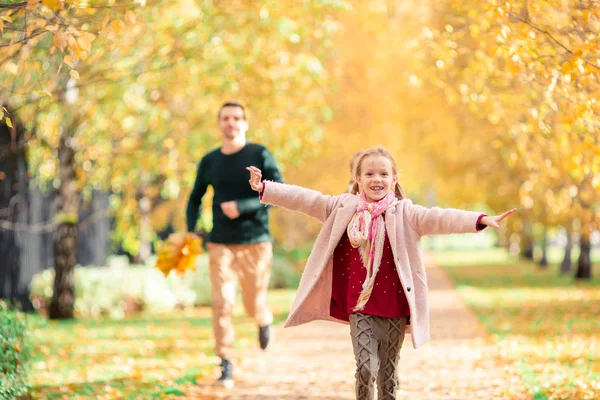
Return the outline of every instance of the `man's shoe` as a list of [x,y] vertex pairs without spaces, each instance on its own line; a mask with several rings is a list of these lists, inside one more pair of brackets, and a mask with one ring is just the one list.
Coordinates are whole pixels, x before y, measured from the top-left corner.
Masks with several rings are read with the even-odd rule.
[[221,362],[221,376],[216,382],[217,385],[222,386],[229,388],[233,387],[234,383],[233,376],[233,366],[230,360],[223,359]]
[[268,325],[263,327],[259,327],[259,340],[260,348],[264,350],[267,348],[271,339],[271,325]]

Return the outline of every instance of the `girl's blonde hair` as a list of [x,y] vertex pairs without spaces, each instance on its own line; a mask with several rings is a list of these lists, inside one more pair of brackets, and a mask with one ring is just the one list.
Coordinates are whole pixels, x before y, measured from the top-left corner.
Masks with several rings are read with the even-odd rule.
[[351,157],[349,165],[350,172],[353,178],[355,178],[355,173],[357,161],[363,153],[362,151],[358,151]]
[[[361,176],[362,163],[364,159],[370,156],[382,156],[386,158],[391,162],[392,166],[392,172],[396,179],[396,183],[394,189],[395,194],[398,199],[402,199],[406,198],[405,192],[399,183],[397,179],[397,168],[396,163],[394,159],[390,153],[384,148],[380,147],[376,148],[373,148],[363,152],[359,157],[356,163],[355,170],[355,176]],[[351,193],[356,195],[359,191],[359,184],[356,180],[352,186]]]

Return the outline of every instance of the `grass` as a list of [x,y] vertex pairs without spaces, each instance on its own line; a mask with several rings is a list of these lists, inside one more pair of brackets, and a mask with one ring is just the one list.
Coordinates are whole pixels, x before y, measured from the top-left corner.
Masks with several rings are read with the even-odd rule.
[[[470,250],[461,250],[435,251],[436,256],[444,266],[463,266],[476,265],[515,264],[520,262],[519,257],[510,254],[502,248],[486,248],[488,249]],[[564,255],[564,249],[556,247],[549,247],[547,256],[549,264],[558,264],[562,262]],[[593,263],[600,263],[600,249],[594,249],[591,253],[591,258]],[[571,258],[575,268],[580,251],[576,246],[572,251]],[[537,261],[540,256],[540,251],[536,247],[535,256]]]
[[[506,362],[516,365],[535,400],[550,399],[600,399],[600,279],[596,278],[589,282],[575,282],[571,276],[559,276],[556,264],[541,272],[535,264],[523,262],[499,249],[472,251],[448,251],[436,253],[439,261],[447,270],[461,294],[499,345]],[[211,316],[208,307],[166,314],[142,315],[123,321],[105,321],[83,320],[64,322],[50,322],[38,316],[29,316],[30,335],[34,344],[30,382],[32,386],[31,397],[35,399],[110,399],[114,398],[133,399],[164,398],[182,395],[185,387],[210,378],[219,360],[214,356],[211,332]],[[256,345],[257,335],[255,323],[244,316],[239,300],[234,319],[238,349]],[[281,290],[269,292],[269,300],[277,322],[282,321],[291,307],[294,291]],[[550,261],[560,261],[560,253],[556,251],[550,255]]]
[[[598,270],[595,278],[586,282],[575,281],[571,276],[560,276],[558,265],[552,265],[546,270],[542,270],[535,264],[522,261],[509,255],[502,250],[496,249],[482,252],[448,252],[436,253],[437,259],[446,269],[456,285],[461,295],[477,315],[479,319],[501,347],[504,358],[518,367],[525,383],[531,390],[534,400],[551,399],[600,399],[600,282]],[[558,261],[555,256],[551,260]]]
[[[31,397],[35,399],[87,399],[91,398],[100,399],[118,398],[129,399],[167,398],[171,395],[183,395],[183,388],[200,380],[212,378],[212,372],[218,361],[213,352],[210,308],[201,308],[168,314],[142,315],[123,321],[105,321],[83,320],[59,322],[49,321],[37,316],[29,316],[29,334],[34,344],[32,367],[30,375]],[[239,300],[234,315],[234,324],[236,331],[236,347],[257,346],[257,328],[255,322],[244,315]],[[281,290],[269,292],[269,302],[277,323],[284,320],[293,300],[294,291]]]

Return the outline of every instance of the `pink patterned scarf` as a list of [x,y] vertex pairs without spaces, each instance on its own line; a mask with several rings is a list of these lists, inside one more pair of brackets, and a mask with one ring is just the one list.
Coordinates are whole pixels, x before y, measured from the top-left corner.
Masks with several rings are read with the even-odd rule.
[[384,198],[376,202],[368,203],[364,194],[360,192],[360,202],[356,212],[348,226],[347,233],[352,246],[359,249],[363,265],[367,271],[367,275],[363,284],[361,294],[353,311],[359,311],[363,309],[368,301],[372,292],[375,278],[380,266],[385,238],[385,226],[383,214],[388,208],[394,205],[398,202],[394,192],[390,191]]

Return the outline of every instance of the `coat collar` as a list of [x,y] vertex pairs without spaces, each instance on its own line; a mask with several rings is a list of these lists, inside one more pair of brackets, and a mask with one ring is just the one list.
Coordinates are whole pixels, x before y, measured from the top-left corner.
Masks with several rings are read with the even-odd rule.
[[[356,195],[345,195],[341,201],[341,205],[337,210],[334,219],[330,239],[330,241],[334,246],[338,244],[343,234],[355,213],[359,202],[359,197]],[[390,243],[394,244],[396,241],[396,228],[395,230],[396,221],[395,210],[399,205],[397,204],[387,209],[384,215],[385,221],[386,229]],[[392,245],[392,251],[395,257],[396,256],[395,245]]]
[[398,204],[395,205],[395,206],[388,209],[385,214],[385,222],[386,230],[391,246],[392,253],[395,259],[397,257],[396,250],[396,216],[395,211]]
[[343,234],[355,213],[359,202],[358,196],[349,194],[342,197],[340,207],[336,211],[332,227],[330,241],[334,246],[338,244]]
[[348,194],[344,194],[346,195],[342,195],[341,204],[341,208],[352,208],[355,210],[359,203],[359,197],[358,195]]

